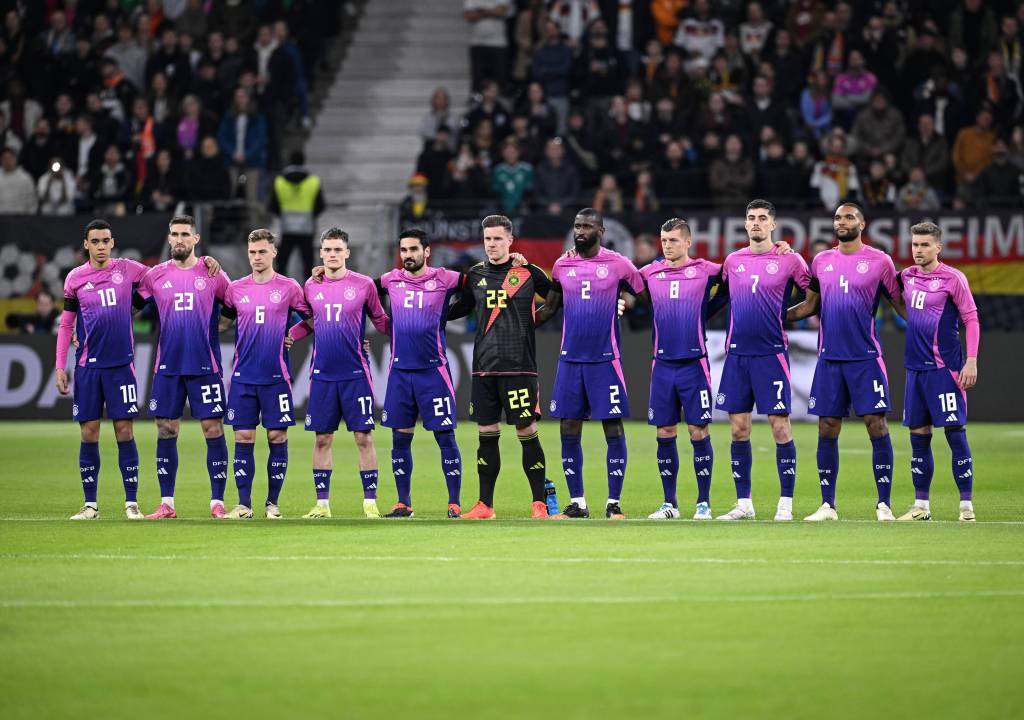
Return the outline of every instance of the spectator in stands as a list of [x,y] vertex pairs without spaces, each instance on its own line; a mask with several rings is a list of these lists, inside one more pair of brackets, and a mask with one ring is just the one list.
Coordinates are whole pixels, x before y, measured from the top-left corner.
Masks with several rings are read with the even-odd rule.
[[565,209],[575,203],[580,193],[581,187],[577,170],[565,157],[565,150],[561,138],[553,138],[546,144],[544,161],[535,169],[535,200],[541,209],[552,215],[561,215]]
[[258,108],[266,120],[267,128],[267,164],[270,169],[280,168],[282,144],[294,94],[295,78],[295,67],[286,49],[280,46],[269,25],[262,25],[258,30],[250,66],[256,69],[256,95],[258,102]]
[[746,14],[746,21],[739,25],[739,39],[742,52],[753,60],[760,59],[774,27],[773,23],[765,17],[764,11],[760,2],[752,2],[747,5]]
[[623,213],[625,206],[622,192],[614,174],[607,173],[601,176],[600,184],[594,194],[589,206],[606,215],[619,215]]
[[127,79],[112,57],[104,57],[101,61],[101,67],[102,88],[99,92],[99,98],[103,108],[114,123],[118,124],[124,121],[130,110],[138,91]]
[[85,204],[91,197],[91,183],[103,160],[105,145],[94,130],[92,116],[86,113],[82,113],[76,118],[75,125],[78,138],[71,153],[68,157],[68,162],[75,171],[77,194],[78,199]]
[[75,185],[72,172],[61,161],[59,157],[51,157],[49,168],[39,177],[36,185],[39,213],[43,215],[72,215],[75,210]]
[[801,92],[800,105],[801,113],[805,126],[819,139],[829,134],[832,127],[832,119],[830,82],[828,74],[822,70],[816,70],[809,74],[807,80],[807,87]]
[[17,164],[17,156],[12,148],[4,147],[0,149],[0,214],[35,214],[37,209],[37,196],[35,186],[31,176]]
[[685,132],[685,124],[677,117],[675,105],[670,98],[664,97],[657,101],[654,108],[655,111],[649,122],[647,128],[652,140],[653,155],[657,157],[662,154],[667,143],[682,136]]
[[198,154],[187,162],[185,174],[185,185],[189,199],[198,202],[205,202],[226,200],[231,197],[232,185],[230,175],[226,167],[216,140],[213,136],[206,136],[200,142]]
[[771,196],[775,205],[782,208],[801,207],[804,193],[804,178],[791,159],[787,157],[785,147],[781,141],[777,138],[766,144],[764,159],[760,161],[757,167],[757,180],[758,194],[762,196]]
[[707,105],[699,114],[694,125],[695,132],[702,135],[709,132],[713,132],[723,136],[732,133],[737,133],[741,131],[740,115],[736,108],[729,106],[720,93],[712,93],[708,99]]
[[778,28],[775,32],[770,51],[765,56],[764,61],[768,62],[774,73],[776,98],[787,106],[795,105],[798,101],[806,74],[806,68],[802,57],[794,46],[790,32],[783,28]]
[[197,96],[190,93],[182,100],[180,118],[177,123],[175,131],[175,138],[178,151],[184,159],[188,160],[193,157],[202,137],[213,134],[216,130],[212,117],[204,111]]
[[785,142],[789,142],[790,134],[790,125],[789,116],[785,107],[774,99],[772,81],[762,75],[754,78],[752,87],[753,91],[752,95],[745,104],[748,135],[751,139],[759,138],[763,129],[769,127],[773,129],[778,137]]
[[458,153],[452,167],[450,183],[450,194],[452,198],[461,200],[480,199],[487,196],[489,171],[488,167],[482,166],[469,141],[461,142]]
[[537,82],[532,82],[528,85],[526,94],[516,109],[516,114],[527,116],[533,129],[537,134],[547,137],[556,134],[558,123],[558,117],[553,107],[545,98],[543,86]]
[[144,209],[167,213],[173,212],[174,207],[184,196],[181,173],[169,149],[161,149],[150,162],[145,177],[144,183],[139,194],[139,201]]
[[1016,77],[1009,76],[1006,71],[1006,61],[1001,51],[992,49],[987,56],[987,71],[976,76],[969,90],[972,106],[977,107],[985,103],[992,108],[995,127],[1003,130],[1009,129],[1020,116],[1022,96],[1019,82]]
[[1018,125],[1013,128],[1008,145],[1008,156],[1011,162],[1024,172],[1024,125]]
[[166,145],[164,129],[151,114],[149,105],[144,97],[136,97],[132,104],[131,115],[123,124],[118,136],[118,143],[124,155],[124,160],[130,167],[133,178],[141,185],[144,181],[150,160],[154,157],[158,147]]
[[420,122],[419,133],[425,146],[431,144],[434,140],[439,128],[444,127],[448,129],[449,143],[449,150],[454,150],[456,139],[451,131],[459,127],[459,120],[456,114],[451,110],[449,92],[443,87],[438,87],[433,91],[430,102],[430,109],[425,113]]
[[711,7],[709,0],[696,0],[693,5],[693,13],[681,21],[674,40],[675,45],[685,50],[688,54],[690,61],[707,66],[716,51],[723,47],[725,42],[725,27],[721,20],[712,16]]
[[23,27],[21,17],[16,9],[10,9],[4,15],[4,32],[0,39],[0,66],[5,66],[13,69],[16,74],[21,74],[28,59],[32,55],[31,48],[32,43],[27,37]]
[[592,117],[597,117],[607,108],[611,98],[622,93],[627,74],[626,59],[610,40],[606,23],[599,19],[592,22],[575,62],[575,86],[587,100],[588,110]]
[[873,209],[888,209],[894,207],[896,196],[896,185],[888,176],[885,163],[880,159],[873,159],[869,165],[868,177],[861,184],[861,196],[866,207]]
[[131,198],[133,181],[130,169],[123,163],[121,151],[116,144],[109,144],[105,150],[103,162],[95,173],[90,183],[94,208],[97,214],[120,215],[125,214],[125,203]]
[[69,93],[77,100],[82,100],[87,92],[97,86],[99,78],[98,59],[93,51],[93,46],[87,37],[77,37],[73,52],[62,56],[58,64],[56,82],[61,90]]
[[207,33],[208,25],[206,13],[203,0],[187,0],[187,5],[175,22],[177,29],[183,34],[187,34],[197,38],[204,37]]
[[666,46],[672,43],[680,23],[680,13],[686,6],[689,0],[654,0],[651,4],[651,11],[655,26],[656,37],[655,41],[659,47]]
[[901,69],[901,82],[902,92],[908,94],[915,91],[932,76],[933,68],[939,67],[944,68],[949,61],[939,48],[937,41],[936,29],[933,24],[923,24],[918,32],[914,44],[905,57]]
[[514,138],[507,138],[502,147],[502,161],[493,167],[491,182],[491,190],[498,198],[503,212],[507,214],[514,214],[518,213],[527,194],[532,190],[534,182],[534,174],[532,166],[528,163],[521,161],[519,148]]
[[314,263],[314,238],[316,230],[316,219],[326,209],[326,201],[322,189],[321,178],[305,169],[305,154],[299,150],[290,154],[288,164],[275,179],[268,204],[268,210],[279,217],[281,230],[281,243],[279,253],[278,267],[281,272],[287,274],[289,259],[293,251],[298,251],[301,259],[298,277],[305,277],[308,270]]
[[554,0],[551,4],[549,10],[549,16],[559,27],[561,34],[567,37],[570,45],[574,47],[579,45],[585,30],[589,28],[591,23],[601,18],[601,10],[596,0]]
[[506,77],[506,58],[508,50],[505,22],[509,9],[508,0],[464,0],[464,20],[470,25],[469,60],[471,73],[472,89],[477,90],[485,77],[495,80],[500,84],[504,84]]
[[864,58],[860,50],[854,49],[849,52],[846,71],[836,75],[832,90],[832,107],[835,119],[845,130],[850,127],[857,112],[868,104],[877,84],[877,78],[871,72],[866,69]]
[[1024,204],[1024,195],[1021,190],[1024,186],[1024,174],[1021,169],[1009,161],[1008,148],[1004,140],[996,139],[992,146],[992,160],[977,176],[978,197],[982,207],[1014,209],[1019,210]]
[[983,105],[977,112],[974,125],[964,128],[958,133],[953,147],[952,160],[955,170],[957,186],[957,194],[962,200],[967,201],[974,198],[976,193],[975,182],[979,173],[992,160],[992,151],[995,135],[992,126],[993,120],[991,110]]
[[312,127],[312,120],[310,113],[308,91],[309,91],[305,66],[300,48],[292,41],[288,24],[283,20],[277,20],[273,26],[274,38],[281,50],[290,61],[292,66],[292,91],[301,119],[302,126],[307,130]]
[[742,141],[738,135],[730,134],[725,141],[723,155],[711,162],[709,174],[710,187],[714,204],[719,207],[734,207],[741,204],[751,196],[755,181],[755,169],[751,158],[744,155]]
[[204,58],[200,63],[192,85],[192,93],[199,99],[201,107],[214,117],[218,117],[223,109],[225,95],[217,78],[215,64]]
[[534,52],[531,67],[531,78],[542,85],[546,97],[554,108],[557,115],[557,132],[564,132],[569,108],[569,96],[573,66],[573,51],[564,41],[560,28],[554,21],[547,21],[544,26],[544,43]]
[[164,74],[173,93],[180,96],[187,92],[191,83],[191,65],[187,56],[178,46],[178,34],[172,24],[165,24],[160,33],[160,42],[159,47],[149,58],[146,64],[146,77],[147,87],[154,75],[159,72]]
[[569,115],[567,133],[563,139],[568,161],[577,168],[583,186],[592,187],[596,184],[600,167],[600,149],[597,142],[592,133],[588,132],[584,113],[578,109],[573,109]]
[[654,181],[654,176],[650,170],[645,169],[637,173],[636,182],[636,187],[633,194],[633,198],[632,209],[637,212],[656,212],[660,210],[660,202],[657,196]]
[[[44,115],[43,107],[39,102],[27,96],[24,83],[18,77],[12,77],[9,82],[7,88],[7,99],[0,103],[0,112],[6,120],[6,126],[0,126],[0,132],[6,127],[22,140],[31,132],[35,125],[36,120]],[[9,138],[4,140],[9,144]]]
[[938,195],[935,189],[929,185],[925,168],[918,166],[910,168],[908,181],[898,192],[895,205],[896,209],[901,212],[919,212],[939,210],[941,206]]
[[927,114],[922,114],[917,120],[917,134],[905,143],[901,156],[902,171],[909,175],[912,168],[919,167],[925,173],[927,184],[941,192],[947,188],[950,158],[947,142],[936,134],[934,118]]
[[464,125],[470,134],[474,132],[479,124],[485,120],[491,122],[491,130],[496,139],[500,140],[511,131],[510,124],[510,115],[499,95],[499,84],[491,78],[482,81],[479,101],[467,115]]
[[695,183],[693,179],[697,172],[687,164],[682,141],[674,138],[664,146],[664,155],[655,171],[654,182],[656,194],[662,204],[670,200],[690,197]]
[[485,172],[489,172],[496,159],[498,144],[494,136],[493,126],[490,120],[483,119],[474,128],[470,142],[474,155],[478,164]]
[[951,48],[964,50],[972,66],[981,66],[988,51],[996,45],[998,34],[995,12],[981,0],[962,0],[961,4],[955,9],[949,19],[949,44]]
[[169,95],[169,87],[165,76],[158,72],[152,78],[147,99],[150,108],[155,122],[161,124],[170,119],[171,115],[175,113],[178,102],[176,97]]
[[401,222],[406,223],[418,222],[427,216],[429,209],[428,180],[422,175],[418,173],[412,175],[408,183],[409,191],[399,207],[399,215]]
[[36,298],[36,308],[34,313],[21,315],[15,314],[8,315],[7,326],[11,328],[17,328],[21,334],[55,335],[61,311],[55,307],[54,296],[45,290],[40,290]]
[[810,181],[810,186],[817,189],[822,207],[831,212],[841,201],[854,201],[858,199],[860,187],[856,168],[849,159],[846,136],[841,128],[834,128],[827,142],[827,152],[824,158],[815,165]]
[[237,191],[240,187],[244,192],[244,196],[251,205],[257,202],[260,177],[267,167],[267,130],[266,121],[262,113],[255,111],[249,95],[242,87],[235,91],[231,110],[223,116],[217,134],[217,140],[226,165],[231,175],[231,185]]
[[75,38],[67,22],[67,15],[61,10],[55,10],[49,17],[49,28],[40,35],[40,43],[45,58],[49,61],[59,60],[60,56],[74,51]]
[[444,199],[449,195],[448,178],[449,166],[455,156],[451,149],[451,133],[448,127],[443,125],[438,127],[432,139],[419,155],[416,165],[416,172],[423,175],[427,178],[431,196],[435,199]]
[[859,111],[854,122],[852,132],[857,153],[862,158],[867,159],[878,158],[888,153],[900,153],[905,139],[905,124],[901,113],[894,107],[890,105],[886,93],[880,89],[876,89],[872,94],[869,106]]
[[1020,23],[1017,18],[1011,15],[1006,15],[1001,19],[999,40],[996,49],[1003,55],[1006,72],[1020,84],[1024,79],[1021,72],[1024,67],[1024,39],[1021,34]]
[[538,128],[532,125],[528,117],[516,114],[512,119],[512,133],[505,139],[514,138],[519,147],[521,159],[533,165],[537,163],[543,154],[543,147],[549,135],[541,133]]
[[48,168],[53,156],[60,153],[51,131],[50,121],[44,117],[37,119],[33,133],[26,139],[19,156],[19,164],[31,175],[34,180],[39,178]]
[[136,40],[130,25],[122,22],[118,27],[117,34],[117,42],[107,49],[104,55],[113,59],[129,81],[136,87],[145,87],[146,52]]

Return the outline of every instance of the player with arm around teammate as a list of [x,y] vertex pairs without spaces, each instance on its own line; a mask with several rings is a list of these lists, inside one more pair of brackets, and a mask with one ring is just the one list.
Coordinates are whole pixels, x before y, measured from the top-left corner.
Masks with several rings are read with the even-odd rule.
[[387,334],[391,326],[382,306],[373,280],[348,268],[347,261],[350,255],[348,234],[340,228],[333,227],[324,231],[320,239],[320,255],[325,272],[306,281],[303,292],[313,314],[311,319],[293,326],[288,333],[291,339],[300,339],[313,332],[313,355],[310,365],[310,396],[304,427],[316,435],[313,453],[313,480],[317,503],[303,516],[306,520],[331,518],[330,493],[333,470],[333,439],[342,419],[353,436],[359,457],[359,473],[363,490],[363,511],[366,518],[380,518],[377,504],[378,462],[373,438],[375,397],[364,343],[365,337],[365,318],[369,318],[379,332]]
[[[977,359],[980,333],[977,309],[967,280],[963,273],[941,262],[941,228],[930,222],[922,222],[910,227],[914,266],[903,270],[900,275],[907,316],[907,332],[904,364],[907,372],[903,424],[909,427],[912,453],[911,475],[915,491],[915,503],[898,521],[930,520],[929,493],[934,467],[931,449],[932,426],[942,427],[952,453],[952,473],[960,495],[959,517],[960,521],[975,521],[972,498],[973,461],[966,435],[967,410],[966,393],[978,381]],[[958,322],[962,320],[965,328],[967,350],[965,358],[961,346]]]
[[268,491],[264,507],[265,518],[280,519],[279,498],[287,472],[288,458],[287,430],[294,422],[291,374],[284,342],[292,311],[307,319],[310,309],[297,282],[274,271],[274,262],[277,252],[275,235],[267,229],[256,229],[247,236],[247,255],[252,271],[251,275],[232,282],[225,294],[225,316],[236,318],[236,348],[228,397],[227,421],[234,428],[235,444],[233,470],[239,498],[236,506],[225,515],[227,519],[252,519],[252,488],[255,471],[254,447],[256,426],[261,425],[266,429],[269,448],[267,465]]

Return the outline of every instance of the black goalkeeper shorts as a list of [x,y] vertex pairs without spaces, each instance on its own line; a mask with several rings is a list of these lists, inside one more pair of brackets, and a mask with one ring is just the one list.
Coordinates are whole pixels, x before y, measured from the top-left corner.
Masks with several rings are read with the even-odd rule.
[[484,376],[474,375],[472,381],[471,403],[469,409],[470,419],[481,425],[491,425],[500,422],[502,411],[508,425],[527,425],[540,418],[539,384],[538,377],[533,375],[493,376]]

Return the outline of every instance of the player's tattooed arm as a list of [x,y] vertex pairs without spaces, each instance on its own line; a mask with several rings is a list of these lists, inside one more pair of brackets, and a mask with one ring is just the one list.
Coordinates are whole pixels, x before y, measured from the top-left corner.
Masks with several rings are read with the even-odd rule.
[[537,309],[535,313],[535,326],[540,326],[552,318],[562,306],[562,289],[560,284],[556,281],[552,281],[551,287],[546,296],[544,304]]
[[820,295],[818,291],[819,287],[816,280],[812,280],[812,284],[805,292],[805,299],[800,303],[789,308],[786,314],[786,320],[790,322],[801,320],[814,315],[818,313],[820,309]]

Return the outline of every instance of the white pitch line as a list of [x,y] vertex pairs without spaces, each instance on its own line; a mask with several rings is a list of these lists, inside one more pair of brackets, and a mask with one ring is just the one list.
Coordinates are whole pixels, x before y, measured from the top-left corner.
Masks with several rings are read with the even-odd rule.
[[[631,524],[641,523],[651,526],[662,526],[669,527],[675,524],[693,525],[726,526],[722,523],[711,523],[684,518],[670,521],[649,519],[637,517],[609,522],[602,520],[594,524],[573,521],[559,522],[559,526],[569,525],[606,527],[623,523]],[[955,525],[968,527],[978,525],[996,525],[1019,526],[1024,525],[1024,521],[978,521],[967,523],[956,520],[933,519],[927,522],[914,523],[916,527],[939,525]],[[731,527],[774,525],[775,526],[806,527],[810,524],[797,521],[784,523],[767,520],[755,520],[727,524]],[[0,517],[0,524],[7,522],[58,522],[71,524],[64,517],[54,518],[26,517]],[[193,518],[185,517],[172,522],[166,521],[161,525],[186,524],[195,524],[207,522],[211,525],[225,524],[205,517],[197,516]],[[503,518],[493,526],[501,527],[513,523],[531,526],[544,526],[543,522],[526,518]],[[433,519],[419,518],[408,519],[401,522],[389,523],[395,526],[411,524],[415,526],[430,522],[442,522],[443,518],[438,517]],[[837,524],[869,524],[883,526],[888,524],[869,519],[841,518]],[[274,526],[289,526],[297,523],[298,518],[293,517],[275,521]],[[338,524],[364,520],[360,517],[344,518],[334,518]],[[332,520],[322,520],[315,523],[300,523],[303,525],[332,526]],[[117,524],[151,524],[117,518]],[[824,523],[824,526],[834,526],[834,523]],[[900,522],[898,526],[911,525]],[[478,527],[492,526],[489,524]]]
[[987,591],[891,592],[838,594],[834,593],[731,595],[641,596],[480,597],[470,598],[394,598],[270,600],[266,601],[213,599],[133,600],[0,600],[0,607],[7,609],[60,608],[71,609],[94,608],[283,608],[295,607],[316,608],[443,606],[573,605],[595,605],[735,603],[822,602],[905,600],[910,599],[992,599],[1024,597],[1024,590]]
[[1024,566],[1024,560],[946,559],[911,559],[745,558],[691,557],[668,558],[588,557],[532,557],[385,555],[191,555],[184,554],[162,555],[91,553],[0,553],[0,560],[63,560],[86,561],[91,560],[132,562],[151,561],[201,561],[224,562],[254,561],[261,562],[382,562],[451,563],[469,562],[543,564],[640,564],[717,565],[792,565],[917,566]]

